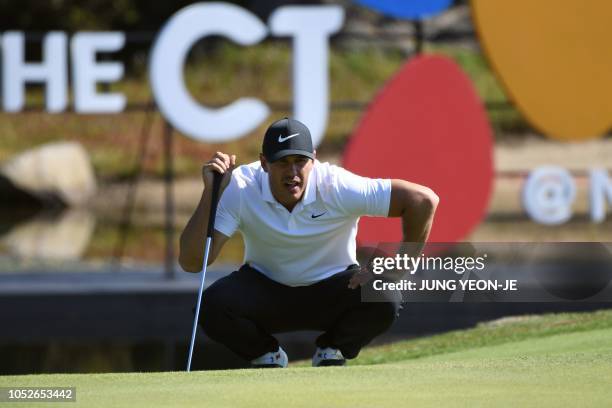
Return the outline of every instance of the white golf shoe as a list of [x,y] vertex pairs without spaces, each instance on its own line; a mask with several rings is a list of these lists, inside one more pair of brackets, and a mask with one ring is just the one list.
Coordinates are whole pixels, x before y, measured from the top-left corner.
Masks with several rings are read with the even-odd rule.
[[252,368],[286,368],[288,364],[288,357],[284,350],[280,346],[277,351],[273,352],[269,352],[251,361]]
[[312,359],[312,367],[335,366],[342,366],[346,364],[346,360],[339,349],[328,347],[326,348],[317,348],[317,349]]

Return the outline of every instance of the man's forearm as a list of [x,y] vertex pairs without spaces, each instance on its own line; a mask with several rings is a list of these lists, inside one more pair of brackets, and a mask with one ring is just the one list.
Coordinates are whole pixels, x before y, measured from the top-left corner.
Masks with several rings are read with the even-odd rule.
[[406,211],[402,216],[402,234],[404,242],[416,242],[425,243],[429,236],[433,222],[435,210],[435,206],[431,205],[426,205],[422,208],[414,211]]
[[404,209],[401,216],[402,222],[402,241],[408,244],[398,252],[407,254],[410,256],[420,256],[430,234],[433,223],[435,213],[439,200],[438,196],[429,189],[426,189],[420,194],[418,199],[410,200],[409,204]]
[[411,257],[418,257],[422,252],[430,232],[433,221],[433,211],[430,216],[423,215],[423,217],[411,217],[409,214],[402,216],[402,226],[403,240],[404,244],[399,247],[398,254],[405,254]]
[[439,202],[439,197],[429,188],[425,186],[399,179],[391,179],[391,200],[389,208],[389,217],[401,217],[402,221],[403,242],[426,242],[432,226],[434,214]]
[[203,264],[203,253],[205,234],[208,224],[210,211],[211,199],[211,194],[209,189],[204,189],[202,196],[198,205],[182,233],[180,239],[180,246],[179,263],[184,270],[190,272],[199,272]]

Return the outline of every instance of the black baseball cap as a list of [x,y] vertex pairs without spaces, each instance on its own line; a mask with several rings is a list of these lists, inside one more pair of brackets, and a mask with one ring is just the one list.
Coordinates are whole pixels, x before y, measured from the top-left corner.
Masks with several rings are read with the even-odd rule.
[[300,155],[305,156],[314,160],[315,157],[310,132],[304,124],[297,120],[286,117],[273,123],[267,130],[265,134],[262,149],[263,154],[268,162],[274,162],[288,155]]

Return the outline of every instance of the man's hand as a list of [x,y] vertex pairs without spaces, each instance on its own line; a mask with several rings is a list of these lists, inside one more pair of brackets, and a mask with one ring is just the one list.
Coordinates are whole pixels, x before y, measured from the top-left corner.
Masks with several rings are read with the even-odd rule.
[[351,289],[355,289],[369,282],[375,276],[373,272],[372,273],[374,258],[388,256],[387,253],[375,247],[359,247],[356,251],[357,260],[360,266],[359,269],[355,268],[355,272],[351,278],[348,287]]
[[[203,165],[202,170],[202,175],[205,186],[199,203],[184,229],[180,238],[180,245],[179,262],[182,268],[186,271],[195,273],[201,271],[203,263],[203,251],[205,235],[209,220],[212,196],[212,188],[215,172],[223,175],[220,187],[219,196],[220,198],[231,179],[231,174],[236,166],[236,155],[230,155],[221,152],[217,152],[210,160]],[[209,255],[208,262],[209,266],[215,259],[228,238],[216,230],[213,237],[212,246]]]
[[367,265],[363,266],[353,274],[348,284],[348,288],[353,289],[359,288],[368,282],[374,276]]
[[214,156],[206,163],[204,165],[202,169],[203,180],[206,187],[212,186],[214,176],[213,171],[223,175],[220,188],[220,195],[225,190],[231,179],[231,175],[236,165],[236,155],[230,155],[220,152],[216,152]]

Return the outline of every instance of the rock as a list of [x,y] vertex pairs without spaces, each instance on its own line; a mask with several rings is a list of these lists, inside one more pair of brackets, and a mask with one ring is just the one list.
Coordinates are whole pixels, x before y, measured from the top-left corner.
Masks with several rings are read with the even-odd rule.
[[80,144],[73,142],[58,142],[44,145],[24,152],[12,158],[0,168],[0,175],[6,179],[4,183],[0,183],[7,188],[0,192],[3,197],[3,206],[11,206],[11,197],[19,196],[8,187],[23,191],[23,195],[34,196],[44,203],[54,203],[54,201],[70,206],[78,206],[87,202],[94,194],[96,190],[96,182],[93,170],[88,154]]
[[70,209],[54,216],[48,216],[42,215],[15,227],[7,234],[1,238],[0,242],[7,248],[10,254],[19,258],[45,260],[62,261],[80,259],[88,246],[95,228],[95,216],[90,212],[84,209]]

